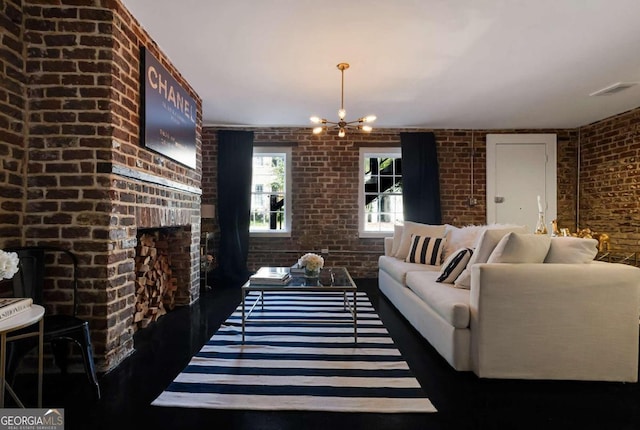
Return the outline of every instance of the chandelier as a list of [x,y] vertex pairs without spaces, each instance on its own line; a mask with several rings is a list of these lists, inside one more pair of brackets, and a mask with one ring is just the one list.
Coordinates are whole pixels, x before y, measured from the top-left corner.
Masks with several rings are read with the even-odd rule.
[[345,136],[347,129],[354,129],[361,130],[365,132],[371,132],[372,128],[370,125],[366,124],[375,121],[376,117],[375,115],[369,115],[353,121],[346,121],[346,111],[344,108],[344,71],[349,68],[349,63],[340,63],[336,66],[341,72],[341,104],[338,113],[339,121],[335,122],[315,116],[310,117],[310,121],[315,124],[323,124],[313,128],[313,134],[319,134],[330,127],[337,128],[338,130],[338,136],[341,138]]

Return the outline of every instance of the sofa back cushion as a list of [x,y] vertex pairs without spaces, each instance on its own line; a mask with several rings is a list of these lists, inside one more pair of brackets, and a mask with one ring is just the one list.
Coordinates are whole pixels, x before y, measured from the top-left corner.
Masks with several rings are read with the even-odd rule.
[[445,225],[431,225],[418,223],[409,221],[405,221],[399,246],[394,256],[402,260],[406,259],[410,249],[412,237],[414,235],[425,237],[440,238],[445,236]]
[[521,234],[512,232],[505,235],[496,246],[486,263],[543,263],[549,249],[551,241],[550,237],[546,235],[536,234]]
[[405,260],[406,262],[439,266],[441,262],[441,255],[445,241],[445,238],[439,237],[435,238],[416,235],[412,235],[411,243],[409,252]]
[[525,227],[518,226],[520,227],[512,227],[504,229],[486,229],[480,236],[477,245],[471,258],[462,274],[455,280],[455,286],[459,288],[469,289],[471,284],[471,266],[475,264],[483,263],[487,262],[491,254],[501,239],[507,234],[514,231],[523,233],[526,232]]
[[527,231],[526,227],[513,224],[499,224],[477,225],[468,225],[461,228],[446,224],[446,237],[447,239],[443,253],[443,260],[447,259],[454,253],[464,248],[476,248],[480,237],[485,230],[492,229],[505,230],[526,233]]
[[403,232],[404,226],[403,224],[394,224],[394,232],[392,246],[390,256],[394,256],[397,254],[400,244]]
[[587,239],[575,237],[552,237],[549,250],[544,261],[546,263],[559,263],[578,264],[589,263],[593,261],[598,251],[598,241],[595,239]]

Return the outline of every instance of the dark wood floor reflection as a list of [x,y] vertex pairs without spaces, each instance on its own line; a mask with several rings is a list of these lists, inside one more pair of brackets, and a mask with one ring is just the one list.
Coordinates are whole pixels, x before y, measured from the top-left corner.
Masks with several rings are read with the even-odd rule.
[[[103,399],[95,401],[83,374],[65,376],[45,374],[44,407],[64,407],[67,430],[135,428],[140,429],[234,429],[243,430],[292,429],[354,430],[391,429],[566,429],[590,428],[632,430],[640,428],[640,392],[638,384],[542,381],[481,380],[469,372],[456,372],[407,324],[385,298],[379,296],[376,279],[356,280],[359,289],[366,291],[394,340],[430,399],[438,410],[436,414],[360,414],[313,412],[286,412],[230,411],[199,409],[151,407],[150,403],[174,378],[235,308],[240,300],[240,289],[219,287],[203,293],[201,299],[192,306],[177,309],[135,335],[135,352],[112,371],[100,377]],[[24,390],[28,382],[25,376],[19,378],[17,388]]]

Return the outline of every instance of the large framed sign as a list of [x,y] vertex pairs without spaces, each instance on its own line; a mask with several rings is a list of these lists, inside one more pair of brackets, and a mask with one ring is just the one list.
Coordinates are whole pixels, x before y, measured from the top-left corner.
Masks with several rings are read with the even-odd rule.
[[142,91],[141,102],[142,135],[141,139],[145,147],[171,158],[191,168],[196,169],[196,122],[197,106],[195,101],[156,58],[145,47],[141,47],[141,87]]

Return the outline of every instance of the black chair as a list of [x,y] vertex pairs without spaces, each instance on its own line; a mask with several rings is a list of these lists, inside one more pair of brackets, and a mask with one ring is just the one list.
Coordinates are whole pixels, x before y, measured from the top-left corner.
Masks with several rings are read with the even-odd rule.
[[[100,389],[96,374],[90,337],[88,322],[76,317],[77,311],[77,297],[78,279],[77,275],[78,261],[76,256],[71,252],[61,248],[46,246],[33,246],[8,249],[4,250],[8,252],[17,252],[19,260],[19,272],[13,277],[13,296],[18,297],[31,297],[36,304],[43,305],[43,291],[46,263],[46,256],[49,252],[57,258],[64,254],[72,262],[73,306],[70,314],[49,314],[45,312],[43,342],[51,344],[55,361],[63,374],[67,373],[69,349],[68,342],[75,342],[80,348],[84,363],[84,368],[90,383],[94,388],[97,398],[100,399]],[[28,352],[29,346],[17,346],[8,351],[7,370],[7,375],[15,375],[21,357]]]

